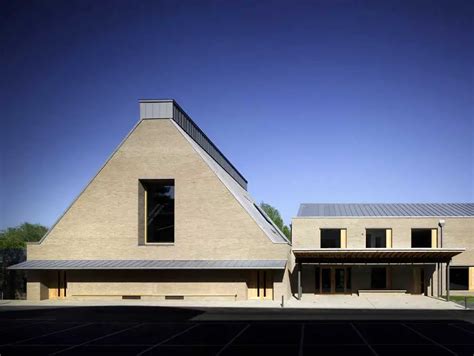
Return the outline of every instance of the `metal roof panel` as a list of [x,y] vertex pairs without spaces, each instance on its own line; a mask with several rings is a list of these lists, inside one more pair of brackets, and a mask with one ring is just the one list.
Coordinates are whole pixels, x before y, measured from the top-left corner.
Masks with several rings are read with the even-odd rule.
[[380,217],[384,216],[403,217],[474,217],[474,203],[396,203],[392,204],[384,203],[369,204],[365,203],[347,204],[333,203],[335,204],[319,203],[311,204],[305,203],[300,205],[297,217],[332,217],[367,216]]
[[164,270],[183,269],[253,269],[257,268],[264,269],[284,269],[286,265],[286,260],[30,260],[8,267],[9,269],[18,270],[47,270],[51,269],[62,270],[96,270],[119,269],[138,269],[143,270],[160,269]]

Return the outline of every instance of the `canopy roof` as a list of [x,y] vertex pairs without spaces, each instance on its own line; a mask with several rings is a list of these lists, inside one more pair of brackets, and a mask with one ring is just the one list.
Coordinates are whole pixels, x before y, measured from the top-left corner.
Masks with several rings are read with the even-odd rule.
[[20,270],[118,270],[174,270],[178,269],[185,270],[189,269],[210,270],[249,269],[284,269],[286,265],[286,260],[30,260],[9,267],[9,269]]
[[296,262],[321,263],[417,263],[428,263],[449,262],[451,258],[463,252],[466,249],[458,248],[408,248],[404,249],[384,248],[346,249],[292,249],[296,258]]

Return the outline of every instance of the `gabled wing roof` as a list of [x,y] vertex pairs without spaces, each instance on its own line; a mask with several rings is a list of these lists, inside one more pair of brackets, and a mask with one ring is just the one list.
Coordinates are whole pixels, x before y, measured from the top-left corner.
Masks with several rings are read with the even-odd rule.
[[270,240],[275,243],[283,243],[288,244],[289,242],[285,236],[264,212],[259,208],[257,203],[252,198],[248,192],[240,185],[205,151],[179,126],[173,121],[172,122],[183,135],[195,150],[203,159],[222,182],[237,200],[246,211],[263,231]]
[[300,205],[298,213],[298,217],[349,217],[353,216],[376,217],[462,217],[474,217],[474,203],[397,203],[385,204],[381,203],[371,204],[357,203],[359,204],[331,203],[305,203]]

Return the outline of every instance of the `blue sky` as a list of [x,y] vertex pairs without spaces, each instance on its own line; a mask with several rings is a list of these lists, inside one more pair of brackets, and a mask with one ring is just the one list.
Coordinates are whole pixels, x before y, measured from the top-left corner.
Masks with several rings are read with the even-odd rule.
[[444,1],[286,1],[188,1],[31,1],[3,2],[0,14],[1,134],[0,229],[27,221],[51,225],[92,177],[138,119],[138,98],[175,98],[249,181],[249,189],[256,200],[268,202],[280,209],[287,224],[302,202],[474,202],[474,90],[473,1]]

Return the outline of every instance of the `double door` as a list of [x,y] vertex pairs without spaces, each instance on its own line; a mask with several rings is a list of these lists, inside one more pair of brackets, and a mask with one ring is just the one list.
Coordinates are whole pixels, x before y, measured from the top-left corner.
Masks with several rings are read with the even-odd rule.
[[251,271],[250,276],[248,283],[248,299],[254,299],[273,300],[273,275],[271,271],[264,270],[256,271]]
[[351,293],[351,267],[315,267],[315,294],[338,294]]
[[53,277],[52,282],[49,288],[49,299],[62,299],[67,297],[67,276],[66,271],[57,271],[56,275]]

